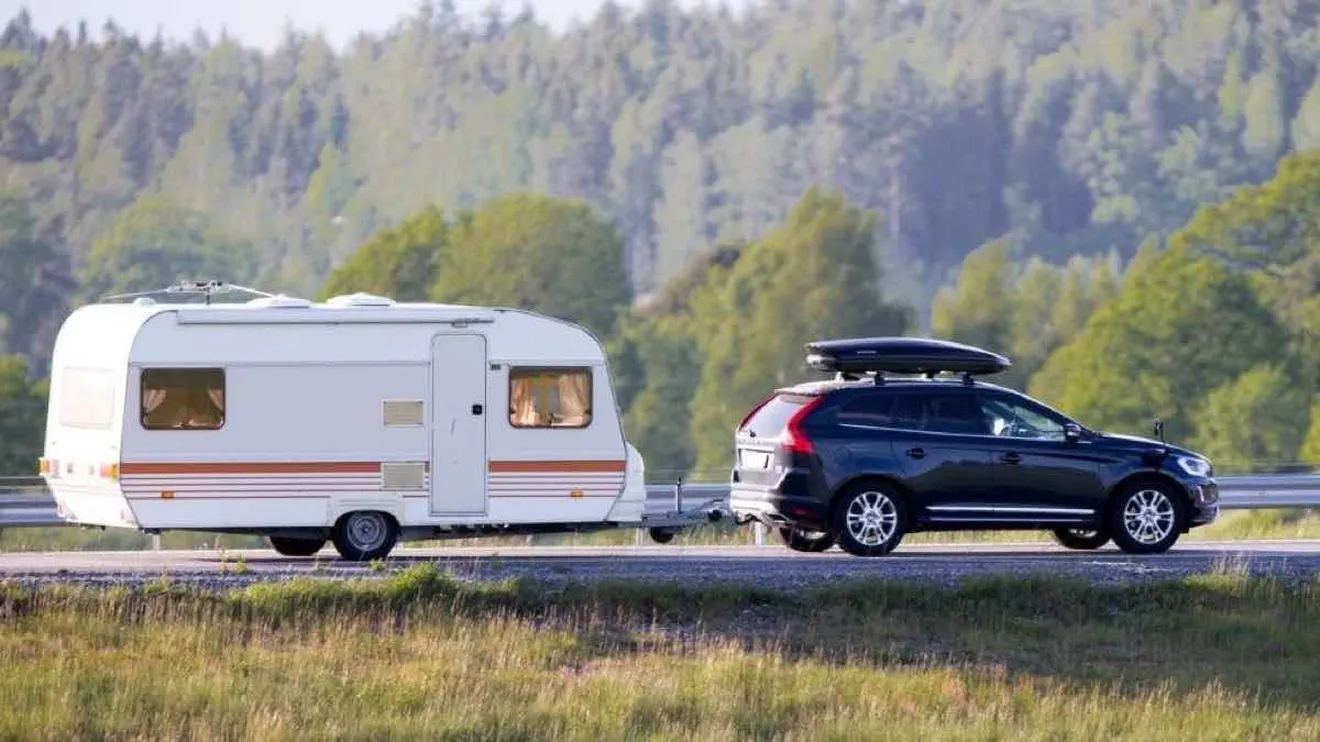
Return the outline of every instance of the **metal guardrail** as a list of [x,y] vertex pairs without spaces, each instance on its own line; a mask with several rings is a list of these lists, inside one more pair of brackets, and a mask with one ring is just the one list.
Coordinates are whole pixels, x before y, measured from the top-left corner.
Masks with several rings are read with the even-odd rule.
[[[1218,477],[1221,509],[1291,509],[1320,508],[1320,474],[1300,473],[1296,474],[1256,474]],[[68,525],[56,514],[54,501],[39,477],[0,477],[0,529],[16,527],[51,527]],[[664,524],[664,518],[712,501],[726,499],[730,488],[726,483],[694,482],[694,483],[649,484],[646,520]]]
[[1320,474],[1259,474],[1216,477],[1220,488],[1220,509],[1293,509],[1320,508]]
[[0,477],[0,528],[23,527],[45,527],[67,525],[56,514],[54,502],[40,477]]

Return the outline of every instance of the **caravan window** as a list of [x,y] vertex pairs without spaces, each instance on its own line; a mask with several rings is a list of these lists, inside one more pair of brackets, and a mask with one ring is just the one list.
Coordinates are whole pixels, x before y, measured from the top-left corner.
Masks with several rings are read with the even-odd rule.
[[223,369],[144,369],[141,378],[141,425],[148,430],[180,429],[195,430],[214,430],[223,427],[225,416],[225,379]]
[[512,426],[518,428],[581,428],[589,425],[592,417],[592,376],[590,368],[512,368],[510,372],[509,407],[509,419]]
[[102,429],[110,427],[114,414],[116,378],[111,371],[100,369],[71,367],[63,369],[61,374],[59,415],[61,424],[68,427]]

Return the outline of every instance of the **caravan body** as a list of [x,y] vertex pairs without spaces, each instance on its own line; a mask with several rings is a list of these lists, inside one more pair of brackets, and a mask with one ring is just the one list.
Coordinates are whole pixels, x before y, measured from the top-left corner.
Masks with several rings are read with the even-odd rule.
[[451,533],[518,532],[603,527],[641,521],[646,498],[641,457],[625,440],[603,347],[590,333],[572,323],[521,310],[393,301],[357,293],[320,303],[286,297],[267,297],[242,304],[104,303],[79,308],[66,320],[56,340],[42,471],[63,518],[75,523],[159,531],[169,529],[268,534],[283,553],[311,553],[330,537],[345,556],[381,556],[401,537],[435,537]]

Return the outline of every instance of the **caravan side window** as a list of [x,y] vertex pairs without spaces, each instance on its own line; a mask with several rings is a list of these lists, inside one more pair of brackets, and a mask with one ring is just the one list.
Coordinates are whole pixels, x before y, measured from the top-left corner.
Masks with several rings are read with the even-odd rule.
[[175,369],[143,369],[141,377],[141,423],[144,428],[150,430],[184,429],[189,430],[214,430],[223,427],[225,416],[225,378],[223,368],[179,368]]
[[509,412],[510,424],[516,428],[581,428],[589,425],[592,418],[592,372],[590,368],[537,368],[515,367],[510,369]]

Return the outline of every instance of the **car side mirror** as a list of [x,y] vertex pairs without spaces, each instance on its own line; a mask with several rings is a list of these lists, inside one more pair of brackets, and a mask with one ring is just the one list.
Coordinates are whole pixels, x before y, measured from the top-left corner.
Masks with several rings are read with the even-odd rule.
[[1064,425],[1064,438],[1069,442],[1077,442],[1082,437],[1082,429],[1078,424],[1069,422]]

